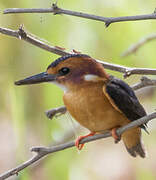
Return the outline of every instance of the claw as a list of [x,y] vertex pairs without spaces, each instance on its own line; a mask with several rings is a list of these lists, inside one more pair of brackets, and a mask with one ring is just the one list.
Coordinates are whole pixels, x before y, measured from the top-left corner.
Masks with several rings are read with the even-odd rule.
[[89,134],[84,136],[80,136],[76,139],[75,144],[75,146],[79,149],[77,150],[81,150],[84,146],[84,144],[80,144],[80,141],[85,138],[91,136],[92,136],[96,133],[93,132],[89,133]]
[[121,140],[121,137],[118,136],[116,132],[116,129],[118,128],[113,128],[111,131],[112,136],[114,139],[116,144],[117,143]]

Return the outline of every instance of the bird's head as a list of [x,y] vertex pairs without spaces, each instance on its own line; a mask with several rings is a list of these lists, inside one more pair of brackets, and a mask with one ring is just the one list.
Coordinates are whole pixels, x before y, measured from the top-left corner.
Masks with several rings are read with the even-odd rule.
[[108,76],[105,72],[103,66],[90,57],[90,56],[82,54],[72,54],[70,55],[62,56],[50,64],[47,69],[46,72],[41,73],[15,82],[15,85],[20,85],[35,84],[45,82],[51,82],[58,85],[66,91],[67,90],[75,87],[79,87],[82,85],[95,82],[108,80]]

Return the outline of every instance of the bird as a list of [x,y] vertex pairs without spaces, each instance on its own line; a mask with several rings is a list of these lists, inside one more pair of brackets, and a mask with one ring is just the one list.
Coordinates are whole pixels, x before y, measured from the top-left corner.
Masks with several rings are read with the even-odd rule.
[[146,131],[146,124],[143,124],[137,127],[132,128],[126,131],[119,137],[116,132],[116,129],[123,126],[144,116],[146,116],[146,111],[140,103],[133,90],[126,82],[111,75],[106,72],[102,64],[98,62],[90,56],[85,54],[70,54],[60,57],[51,63],[48,67],[46,71],[23,79],[18,81],[15,81],[15,85],[25,85],[36,84],[45,82],[49,82],[55,84],[60,87],[64,91],[63,100],[64,104],[71,115],[80,125],[88,129],[91,132],[87,135],[78,137],[75,142],[75,146],[81,150],[84,145],[79,142],[86,137],[91,136],[95,134],[103,133],[107,131],[111,131],[112,136],[115,140],[115,142],[122,140],[129,154],[134,157],[139,156],[143,158],[146,157],[146,152],[142,140],[142,129]]

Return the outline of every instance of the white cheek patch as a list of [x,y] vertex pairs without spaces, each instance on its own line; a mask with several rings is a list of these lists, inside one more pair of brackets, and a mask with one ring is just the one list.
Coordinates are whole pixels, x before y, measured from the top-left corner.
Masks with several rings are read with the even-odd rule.
[[98,82],[100,80],[102,80],[102,78],[96,75],[92,74],[86,74],[88,75],[84,75],[84,79],[85,81],[89,81]]
[[66,91],[67,93],[68,89],[66,86],[59,83],[55,81],[51,82],[51,83],[56,85],[61,88],[65,93]]

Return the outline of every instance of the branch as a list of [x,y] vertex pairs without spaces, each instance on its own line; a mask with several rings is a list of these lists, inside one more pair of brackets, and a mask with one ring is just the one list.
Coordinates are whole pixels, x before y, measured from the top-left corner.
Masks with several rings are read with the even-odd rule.
[[43,49],[50,52],[63,56],[69,54],[58,47],[54,47],[47,44],[43,42],[38,38],[33,35],[28,34],[25,30],[24,32],[23,26],[24,25],[20,26],[19,30],[15,31],[17,30],[6,29],[8,28],[1,28],[0,26],[0,33],[10,36],[16,37],[17,38],[21,40],[23,40],[33,45]]
[[67,111],[66,107],[65,106],[61,106],[61,107],[51,109],[46,111],[45,113],[48,118],[51,119],[55,116],[57,116],[57,117],[66,113]]
[[130,76],[130,75],[137,74],[155,75],[156,73],[156,69],[144,68],[125,68],[125,71],[123,76],[125,77],[123,78],[126,78]]
[[132,16],[114,17],[105,17],[93,15],[85,13],[79,12],[63,9],[58,7],[57,4],[53,4],[51,8],[38,8],[40,9],[35,8],[31,9],[23,8],[12,8],[6,9],[2,12],[5,14],[18,13],[53,13],[54,15],[59,14],[67,14],[65,15],[75,16],[88,19],[104,22],[106,27],[113,23],[126,21],[130,21],[145,20],[156,19],[156,14],[155,12],[151,14],[141,15]]
[[[49,147],[35,147],[30,150],[37,153],[34,157],[33,157],[27,161],[21,164],[15,168],[12,169],[0,175],[0,180],[2,180],[6,179],[11,176],[16,175],[18,175],[18,173],[27,167],[31,165],[39,160],[44,157],[51,153],[52,153],[64,150],[65,149],[70,148],[75,146],[75,142],[74,141],[70,142],[69,142],[55,146]],[[156,118],[156,112],[154,112],[150,114],[137,120],[130,123],[122,127],[117,129],[117,135],[120,136],[121,136],[123,132],[134,127],[139,126],[142,124],[146,123],[151,120],[155,118]],[[103,134],[97,134],[93,136],[89,137],[86,138],[80,141],[80,144],[89,142],[104,138],[111,137],[111,132],[107,132]]]
[[144,44],[152,40],[156,39],[156,34],[151,34],[153,35],[150,35],[141,39],[141,40],[136,43],[132,45],[124,52],[123,52],[121,56],[124,57],[129,55],[133,53],[136,53],[138,50],[140,48],[144,45],[146,45]]
[[132,86],[132,89],[135,90],[142,89],[140,88],[151,86],[156,86],[156,80],[153,80],[148,78],[144,76],[140,79],[141,82],[136,84]]
[[[58,55],[65,56],[63,55],[72,54],[62,50],[64,49],[57,46],[51,46],[47,44],[42,41],[37,37],[24,31],[23,26],[21,26],[18,31],[5,28],[0,28],[0,33],[10,36],[15,37],[21,40],[23,40],[33,45],[50,52],[54,53]],[[156,75],[156,69],[142,68],[132,68],[119,65],[115,64],[113,64],[102,61],[96,59],[96,61],[102,64],[107,69],[120,72],[123,73],[125,78],[133,74]]]

